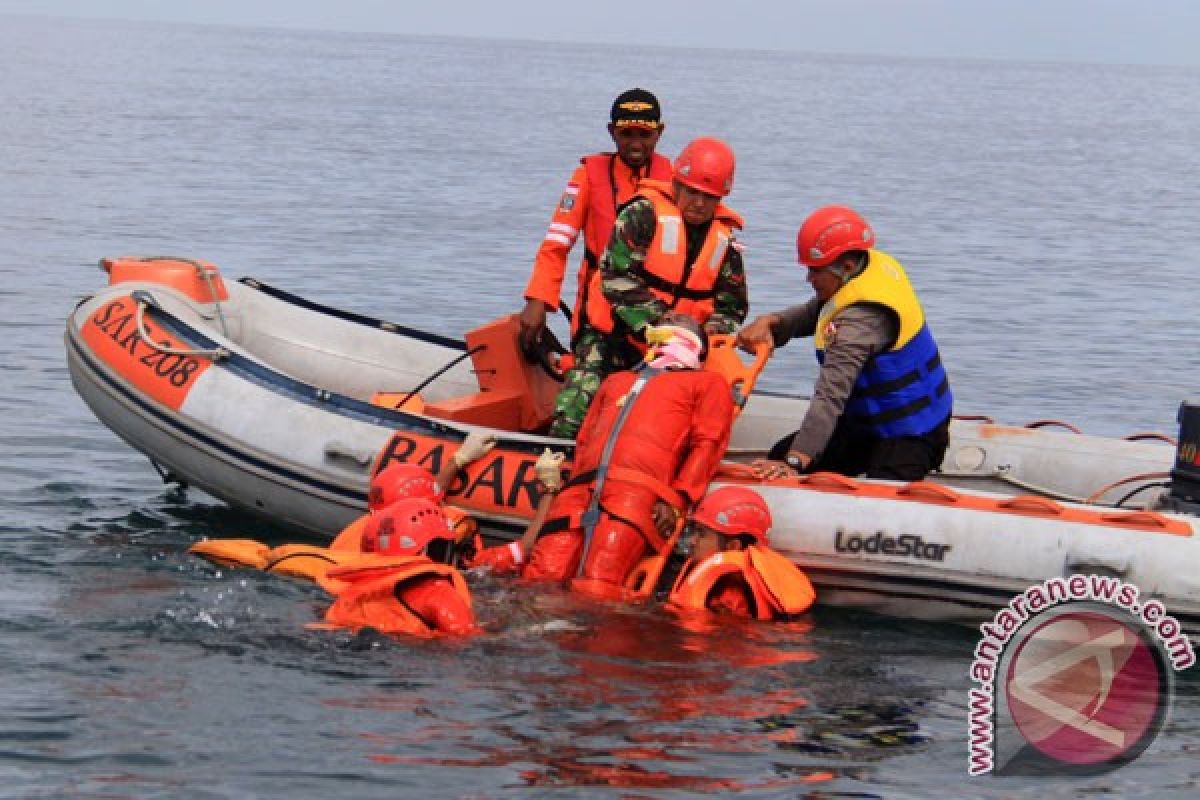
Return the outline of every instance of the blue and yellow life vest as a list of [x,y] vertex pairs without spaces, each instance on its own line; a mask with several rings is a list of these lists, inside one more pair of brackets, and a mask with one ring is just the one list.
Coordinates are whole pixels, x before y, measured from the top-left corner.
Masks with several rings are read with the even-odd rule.
[[875,355],[864,365],[847,401],[845,412],[855,426],[883,438],[920,435],[930,432],[948,418],[952,410],[952,396],[936,343],[927,324],[919,301],[901,265],[890,256],[880,250],[870,250],[868,264],[861,273],[846,283],[822,308],[817,322],[814,341],[818,361],[823,363],[827,339],[836,328],[835,317],[853,304],[868,303],[886,307],[895,313],[900,322],[899,333],[890,350]]

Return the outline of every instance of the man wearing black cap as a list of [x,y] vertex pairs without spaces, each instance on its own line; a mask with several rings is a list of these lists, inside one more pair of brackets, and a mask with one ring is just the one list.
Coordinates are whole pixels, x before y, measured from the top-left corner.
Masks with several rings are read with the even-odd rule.
[[655,95],[645,89],[635,88],[621,93],[612,104],[608,129],[617,151],[584,156],[570,178],[555,210],[546,235],[537,253],[532,274],[524,293],[526,304],[520,316],[522,345],[529,351],[545,331],[546,309],[558,310],[568,255],[582,231],[586,251],[577,277],[577,294],[571,328],[573,346],[587,327],[586,310],[589,287],[598,277],[599,260],[607,246],[619,207],[635,196],[639,181],[645,178],[671,180],[672,169],[670,161],[653,151],[664,129],[659,102]]

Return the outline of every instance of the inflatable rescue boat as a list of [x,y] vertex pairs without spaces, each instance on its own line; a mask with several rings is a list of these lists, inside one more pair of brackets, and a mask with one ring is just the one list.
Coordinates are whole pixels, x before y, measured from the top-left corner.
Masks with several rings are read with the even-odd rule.
[[[66,321],[67,360],[74,387],[100,420],[154,463],[164,479],[200,488],[229,504],[327,539],[365,510],[368,476],[395,460],[421,463],[435,472],[470,429],[489,429],[500,435],[500,446],[462,475],[449,496],[504,536],[519,531],[537,503],[533,461],[546,445],[570,452],[572,443],[543,436],[559,384],[552,363],[532,364],[517,349],[515,317],[503,318],[470,332],[461,340],[324,306],[249,278],[228,282],[214,265],[185,258],[103,259],[109,285],[80,302]],[[1121,577],[1160,600],[1191,629],[1200,629],[1200,578],[1183,564],[1200,562],[1200,475],[1195,446],[1200,434],[1200,407],[1183,406],[1180,444],[1157,435],[1111,439],[1033,426],[998,425],[985,418],[954,419],[946,459],[930,480],[906,485],[821,474],[768,483],[757,482],[740,463],[763,455],[776,440],[796,427],[807,406],[806,398],[754,391],[745,400],[719,482],[756,485],[773,509],[772,545],[808,571],[823,603],[864,607],[900,616],[976,621],[1032,583],[1084,571]],[[747,368],[734,382],[735,395],[752,387],[754,371]],[[718,350],[727,367],[738,358],[727,344]]]

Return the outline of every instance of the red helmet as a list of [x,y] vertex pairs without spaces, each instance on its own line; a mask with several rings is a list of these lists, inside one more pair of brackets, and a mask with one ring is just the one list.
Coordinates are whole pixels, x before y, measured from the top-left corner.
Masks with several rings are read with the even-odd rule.
[[724,197],[732,191],[735,168],[735,158],[732,149],[723,141],[710,137],[702,137],[694,140],[685,146],[674,162],[674,179],[687,186],[709,194]]
[[867,223],[857,212],[846,206],[830,205],[818,209],[810,214],[800,227],[797,237],[798,261],[810,268],[822,268],[831,264],[843,253],[853,250],[866,250],[872,247],[875,241],[873,232]]
[[426,498],[409,497],[398,500],[376,514],[370,515],[362,535],[362,552],[393,556],[414,555],[422,552],[429,543],[437,539],[453,540],[454,535],[442,510],[436,503]]
[[753,490],[743,487],[730,486],[717,489],[705,496],[692,514],[692,520],[726,535],[748,534],[761,542],[766,542],[767,534],[773,523],[769,508],[761,496]]
[[433,474],[428,470],[415,464],[401,463],[397,462],[391,464],[371,478],[368,496],[368,507],[373,512],[378,512],[400,499],[417,497],[433,500],[439,499],[440,493]]

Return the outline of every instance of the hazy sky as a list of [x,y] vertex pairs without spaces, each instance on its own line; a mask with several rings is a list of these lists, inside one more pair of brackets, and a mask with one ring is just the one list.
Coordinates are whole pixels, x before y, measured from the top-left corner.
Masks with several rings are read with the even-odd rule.
[[1200,65],[1200,0],[771,0],[725,0],[619,0],[613,3],[525,0],[201,0],[0,0],[0,12],[342,30],[630,44],[718,47],[917,56]]

